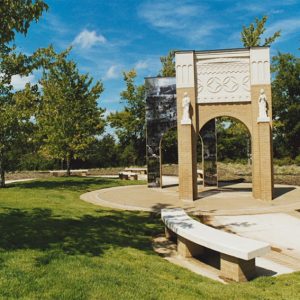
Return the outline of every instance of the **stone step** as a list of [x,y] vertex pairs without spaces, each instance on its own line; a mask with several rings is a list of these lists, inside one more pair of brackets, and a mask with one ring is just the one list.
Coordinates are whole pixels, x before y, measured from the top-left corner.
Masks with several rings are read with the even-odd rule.
[[278,250],[273,250],[268,253],[265,256],[264,254],[264,258],[268,259],[276,263],[284,266],[296,271],[300,271],[300,260],[297,258],[292,256],[287,253],[282,252],[279,248]]

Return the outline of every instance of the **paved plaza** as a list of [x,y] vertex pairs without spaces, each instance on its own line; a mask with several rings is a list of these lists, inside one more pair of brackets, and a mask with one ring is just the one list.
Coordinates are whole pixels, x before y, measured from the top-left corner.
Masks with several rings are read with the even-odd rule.
[[128,210],[151,211],[157,211],[165,207],[183,207],[187,209],[191,212],[200,213],[204,215],[235,215],[256,214],[280,212],[285,212],[290,213],[300,208],[300,187],[284,185],[275,185],[275,199],[269,202],[253,199],[251,191],[251,183],[239,183],[231,184],[221,183],[218,189],[214,188],[204,190],[199,184],[198,200],[191,202],[183,202],[178,200],[178,178],[174,176],[164,176],[163,181],[165,186],[162,188],[149,188],[145,185],[129,186],[111,188],[95,191],[82,195],[82,199],[89,202],[108,207]]

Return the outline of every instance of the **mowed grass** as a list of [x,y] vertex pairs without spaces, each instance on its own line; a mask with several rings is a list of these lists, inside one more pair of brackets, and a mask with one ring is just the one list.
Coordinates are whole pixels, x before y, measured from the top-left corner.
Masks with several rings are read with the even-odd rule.
[[225,285],[200,276],[170,263],[160,257],[153,252],[151,244],[152,237],[163,232],[163,227],[158,216],[149,213],[127,212],[102,208],[86,203],[79,199],[80,194],[92,190],[125,184],[117,180],[85,178],[57,178],[14,184],[5,189],[0,190],[0,299],[7,299],[208,299],[300,299],[300,273],[273,277],[259,278],[249,283],[240,284],[236,283]]

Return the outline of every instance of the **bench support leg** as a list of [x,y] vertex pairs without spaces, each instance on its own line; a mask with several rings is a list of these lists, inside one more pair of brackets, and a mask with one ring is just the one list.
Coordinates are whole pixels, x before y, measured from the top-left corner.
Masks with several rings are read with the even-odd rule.
[[202,255],[204,252],[204,247],[203,247],[200,245],[194,243],[180,236],[178,236],[177,239],[177,251],[180,256],[187,258],[192,257],[196,257]]
[[175,233],[167,227],[165,227],[165,235],[167,239],[176,243],[177,239],[177,237],[176,233]]
[[244,282],[249,280],[255,277],[256,273],[255,266],[255,258],[247,261],[239,258],[233,257],[222,253],[220,254],[221,264],[220,262],[221,268],[221,270],[220,277],[239,282]]

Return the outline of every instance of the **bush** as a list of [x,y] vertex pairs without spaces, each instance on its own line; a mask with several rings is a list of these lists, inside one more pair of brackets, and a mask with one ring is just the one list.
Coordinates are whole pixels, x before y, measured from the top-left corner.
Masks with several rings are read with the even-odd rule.
[[300,155],[299,155],[297,156],[296,156],[295,160],[295,164],[299,166],[300,166]]
[[274,159],[274,164],[279,166],[283,166],[290,165],[294,164],[296,162],[290,157],[282,157],[284,158],[280,158]]

